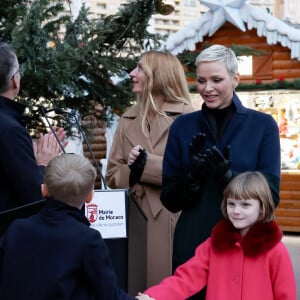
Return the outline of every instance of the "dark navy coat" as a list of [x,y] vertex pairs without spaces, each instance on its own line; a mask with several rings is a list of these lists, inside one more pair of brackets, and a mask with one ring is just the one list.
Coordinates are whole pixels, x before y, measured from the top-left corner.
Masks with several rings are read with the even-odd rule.
[[16,220],[10,227],[1,240],[0,245],[0,300],[7,300],[96,300],[134,300],[134,298],[127,295],[122,290],[117,288],[117,282],[107,247],[99,232],[89,227],[89,222],[80,210],[49,198],[44,208],[37,214],[29,218]]
[[215,132],[201,110],[178,117],[171,126],[163,162],[163,187],[161,195],[161,202],[172,212],[182,211],[175,229],[173,252],[173,267],[178,266],[194,255],[195,248],[209,236],[212,228],[222,217],[221,211],[222,189],[212,178],[204,178],[199,193],[192,196],[185,193],[185,184],[189,170],[189,162],[188,147],[193,136],[200,132],[206,133],[205,148],[209,148],[215,145],[223,152],[228,144],[231,148],[231,166],[234,174],[249,171],[260,171],[265,175],[271,188],[275,205],[279,203],[280,177],[280,143],[278,126],[272,116],[255,110],[245,108],[234,93],[233,102],[236,108],[232,118],[227,126],[221,139],[218,141]]
[[4,211],[42,199],[41,186],[43,179],[45,167],[41,166],[37,166],[32,144],[32,140],[22,122],[22,116],[25,109],[25,105],[0,96],[0,171],[0,211]]

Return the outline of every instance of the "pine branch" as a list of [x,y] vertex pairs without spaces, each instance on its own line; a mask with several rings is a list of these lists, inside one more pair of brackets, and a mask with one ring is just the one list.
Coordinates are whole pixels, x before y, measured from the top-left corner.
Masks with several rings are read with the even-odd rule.
[[[20,5],[18,10],[6,9],[5,18],[0,19],[0,39],[2,32],[7,32],[5,38],[11,42],[23,67],[20,97],[29,107],[31,112],[35,110],[35,105],[58,106],[64,108],[68,107],[78,109],[83,117],[87,114],[96,101],[104,107],[104,114],[106,108],[121,112],[130,105],[133,98],[131,91],[131,86],[128,82],[128,73],[134,67],[141,52],[158,46],[160,42],[160,36],[151,34],[147,30],[149,21],[156,8],[154,0],[134,0],[124,4],[116,14],[99,20],[91,20],[89,10],[83,5],[76,20],[64,12],[64,0],[34,0],[29,7]],[[124,79],[122,83],[115,85],[111,80],[114,75]],[[2,0],[10,3],[14,2],[14,8],[18,7],[18,0]],[[38,126],[32,122],[29,126]],[[12,21],[13,16],[18,22]]]

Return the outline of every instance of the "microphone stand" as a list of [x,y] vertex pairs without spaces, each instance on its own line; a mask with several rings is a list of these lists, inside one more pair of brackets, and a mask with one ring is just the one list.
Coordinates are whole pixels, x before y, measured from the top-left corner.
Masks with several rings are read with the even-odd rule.
[[85,142],[87,144],[88,150],[98,171],[102,182],[105,190],[107,187],[105,179],[103,175],[102,174],[101,169],[96,159],[93,151],[85,133],[81,125],[75,112],[73,111],[70,112],[64,111],[60,109],[54,109],[55,113],[60,114],[64,114],[64,113],[68,114],[72,117],[73,117],[75,121],[79,131],[82,135]]
[[47,116],[47,112],[45,108],[41,106],[38,107],[38,108],[40,112],[45,119],[49,127],[57,141],[63,153],[66,153],[64,148],[56,133],[51,125]]

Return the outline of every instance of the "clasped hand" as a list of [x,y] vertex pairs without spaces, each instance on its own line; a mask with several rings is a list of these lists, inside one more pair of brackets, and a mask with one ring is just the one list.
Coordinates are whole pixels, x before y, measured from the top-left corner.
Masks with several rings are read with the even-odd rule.
[[129,153],[127,162],[129,167],[132,166],[140,155],[141,151],[144,148],[140,145],[135,145],[137,146],[133,147]]
[[147,152],[142,146],[138,145],[133,148],[129,154],[128,159],[128,165],[130,169],[129,182],[129,187],[131,187],[137,183],[140,179],[142,175],[147,159]]

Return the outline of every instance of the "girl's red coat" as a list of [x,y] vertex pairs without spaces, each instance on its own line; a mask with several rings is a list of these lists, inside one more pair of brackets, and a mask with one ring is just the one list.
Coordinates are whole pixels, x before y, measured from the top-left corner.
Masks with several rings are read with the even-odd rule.
[[232,226],[230,222],[223,220],[216,225],[210,237],[196,249],[195,256],[177,269],[174,275],[163,280],[161,284],[148,289],[144,292],[157,300],[183,300],[199,291],[207,285],[207,291],[206,300],[296,300],[296,287],[293,269],[289,254],[285,246],[281,241],[282,233],[275,222],[265,223],[259,223],[253,226],[243,238],[236,229]]

